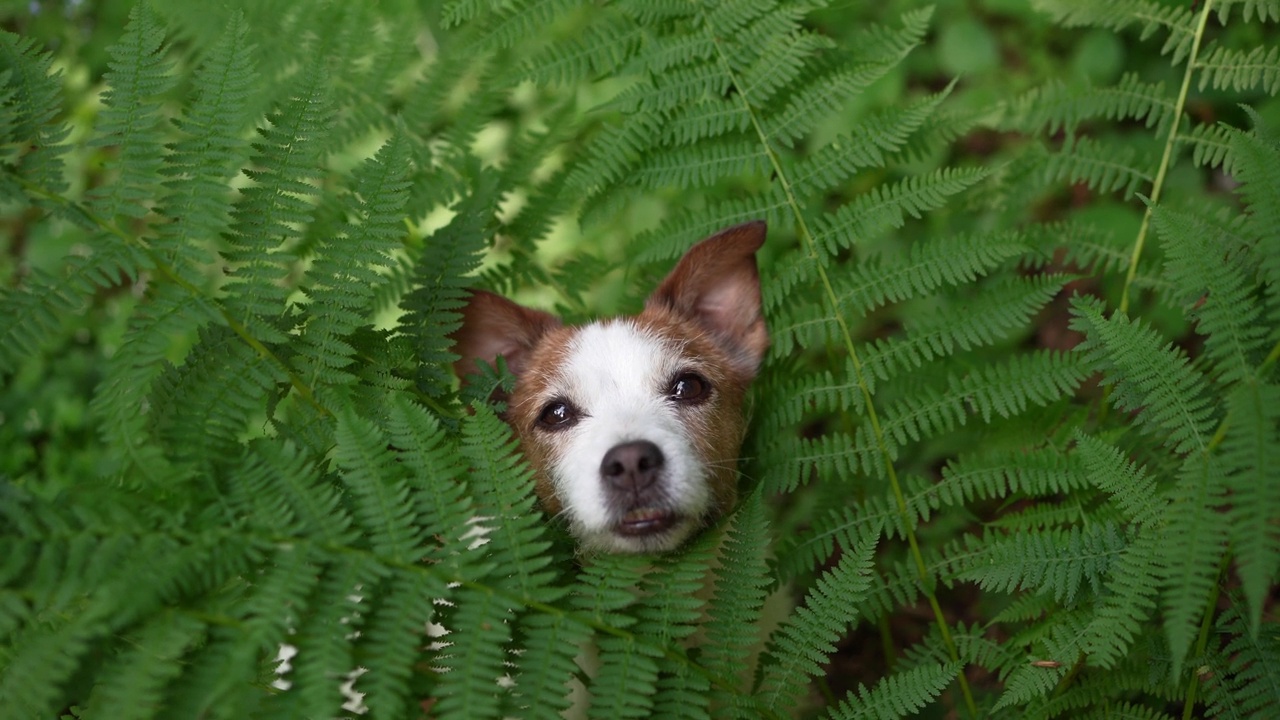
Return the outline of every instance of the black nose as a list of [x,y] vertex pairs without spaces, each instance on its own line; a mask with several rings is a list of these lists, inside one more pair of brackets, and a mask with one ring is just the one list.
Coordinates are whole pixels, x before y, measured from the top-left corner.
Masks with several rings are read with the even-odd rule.
[[617,445],[606,453],[600,467],[601,476],[608,487],[620,491],[640,492],[656,481],[664,463],[664,457],[657,445],[648,441],[635,441]]

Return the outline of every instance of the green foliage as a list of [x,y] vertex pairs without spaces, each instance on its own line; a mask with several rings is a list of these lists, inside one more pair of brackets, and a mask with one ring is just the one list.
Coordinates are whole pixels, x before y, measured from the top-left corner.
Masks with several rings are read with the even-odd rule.
[[[1265,717],[1280,702],[1275,591],[1280,565],[1280,109],[1275,0],[1033,2],[832,4],[742,0],[723,2],[460,0],[437,9],[413,3],[116,2],[65,7],[71,19],[7,8],[0,38],[0,217],[8,242],[0,267],[0,693],[6,717],[878,717]],[[482,383],[458,390],[450,342],[468,286],[482,286],[560,310],[569,321],[633,308],[689,243],[721,227],[757,217],[770,223],[759,266],[772,345],[751,393],[738,507],[677,552],[659,557],[579,556],[561,526],[538,510],[533,477]]]

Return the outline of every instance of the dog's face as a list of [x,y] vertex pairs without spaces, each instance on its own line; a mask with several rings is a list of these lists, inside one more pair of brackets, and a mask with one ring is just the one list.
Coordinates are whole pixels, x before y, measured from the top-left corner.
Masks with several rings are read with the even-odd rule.
[[576,327],[563,326],[557,318],[483,291],[475,291],[464,311],[464,324],[454,336],[461,377],[501,355],[517,379],[506,414],[536,475],[538,494],[546,511],[563,516],[584,551],[653,552],[676,548],[706,522],[731,508],[736,499],[737,458],[744,430],[742,399],[768,345],[754,254],[764,241],[765,223],[755,222],[727,229],[693,246],[647,300],[645,310],[637,316],[603,320]]

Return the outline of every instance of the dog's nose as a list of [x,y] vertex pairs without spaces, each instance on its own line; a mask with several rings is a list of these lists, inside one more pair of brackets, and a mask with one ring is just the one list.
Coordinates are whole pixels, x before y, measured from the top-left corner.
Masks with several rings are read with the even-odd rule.
[[608,451],[603,458],[600,469],[601,475],[607,485],[616,490],[638,492],[652,485],[657,479],[664,462],[664,456],[657,445],[649,441],[635,441],[617,445]]

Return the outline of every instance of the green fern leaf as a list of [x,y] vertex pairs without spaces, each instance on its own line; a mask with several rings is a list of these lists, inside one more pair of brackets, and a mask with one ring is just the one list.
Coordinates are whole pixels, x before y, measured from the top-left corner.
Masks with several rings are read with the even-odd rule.
[[871,586],[872,560],[876,546],[871,542],[858,547],[850,548],[835,567],[824,574],[807,596],[802,607],[797,609],[771,637],[768,662],[760,685],[758,697],[771,711],[778,712],[793,707],[805,684],[803,680],[821,674],[821,666],[835,649],[835,643],[858,614],[858,608]]
[[350,407],[338,409],[336,424],[334,458],[339,473],[353,500],[355,516],[371,543],[373,552],[393,563],[407,563],[416,557],[425,540],[424,533],[413,512],[408,483],[403,479],[403,469],[387,451],[387,439],[374,424],[357,416]]
[[985,178],[988,173],[983,169],[964,169],[946,168],[924,176],[912,176],[892,185],[879,186],[855,199],[815,224],[813,243],[831,255],[903,226],[907,217],[919,218],[926,212],[942,206],[948,198],[963,191]]
[[[355,350],[345,338],[371,317],[373,295],[404,232],[404,210],[409,197],[409,147],[404,133],[396,133],[356,174],[356,206],[351,214],[354,218],[346,236],[320,243],[319,256],[308,275],[312,285],[305,290],[316,311],[308,320],[303,337],[310,350],[306,359],[312,367],[311,382],[324,381],[339,383],[352,382],[354,377],[336,372],[350,364]],[[343,252],[332,251],[330,244],[343,243]]]
[[158,237],[153,244],[181,277],[196,286],[203,284],[199,266],[211,263],[213,242],[228,230],[231,198],[230,181],[245,162],[249,149],[244,131],[251,118],[246,109],[253,107],[248,98],[257,79],[252,62],[252,49],[248,44],[248,29],[242,14],[234,13],[219,41],[210,52],[193,80],[198,93],[184,114],[174,122],[182,137],[167,146],[170,152],[162,171],[168,178],[163,185],[169,191],[156,211],[170,220],[158,228]]
[[1052,530],[1041,533],[1020,533],[988,539],[969,538],[968,543],[972,549],[968,569],[961,573],[961,578],[975,581],[984,589],[1008,593],[1024,589],[1052,595],[1056,601],[1070,606],[1075,603],[1082,585],[1087,582],[1094,595],[1101,590],[1102,580],[1114,559],[1127,545],[1119,528],[1111,524],[1096,524],[1083,529],[1075,527],[1065,530]]
[[1177,141],[1192,148],[1192,160],[1195,165],[1222,169],[1225,173],[1234,174],[1233,155],[1231,148],[1233,129],[1223,124],[1211,123],[1201,123],[1193,126],[1190,130],[1178,134]]
[[421,524],[439,538],[446,552],[435,561],[458,572],[456,563],[463,560],[453,553],[449,542],[460,540],[478,514],[465,479],[467,467],[449,433],[435,417],[401,393],[393,393],[386,400],[387,419],[386,427],[400,464],[407,470],[407,479]]
[[[373,596],[362,600],[364,620],[355,649],[358,657],[379,658],[377,666],[357,679],[354,687],[362,693],[371,715],[383,717],[404,717],[419,711],[421,699],[412,696],[409,682],[425,642],[425,623],[433,618],[433,599],[445,597],[448,591],[444,582],[421,569],[395,572],[386,582],[375,584]],[[481,716],[497,705],[494,691],[497,674],[491,675],[482,700],[478,698],[475,686],[484,683],[484,668],[494,667],[493,656],[500,658],[506,617],[483,604],[485,599],[457,596],[459,611],[453,619],[457,628],[476,628],[478,632],[454,632],[449,636],[460,659],[461,667],[476,671],[445,673],[451,677],[468,676],[471,680],[466,687],[472,691],[470,697],[462,696],[461,705]],[[444,695],[438,703],[442,716],[460,696],[449,692],[451,686],[442,681],[440,688]],[[472,622],[497,626],[490,632],[481,631]],[[330,631],[341,633],[344,629],[340,626]]]
[[313,215],[312,197],[319,193],[316,185],[321,174],[327,123],[331,114],[322,62],[307,63],[301,82],[287,105],[270,116],[271,126],[261,132],[262,140],[254,146],[253,164],[261,169],[244,171],[255,183],[242,191],[242,198],[233,211],[234,220],[225,257],[234,267],[227,280],[225,305],[233,318],[249,326],[257,337],[272,343],[283,343],[288,336],[267,320],[281,316],[289,289],[284,281],[296,251],[292,246]]
[[1141,25],[1141,38],[1145,39],[1158,32],[1168,34],[1160,54],[1172,54],[1171,62],[1178,65],[1189,54],[1196,28],[1195,18],[1189,7],[1164,5],[1154,0],[1122,0],[1115,2],[1104,0],[1033,0],[1033,6],[1050,14],[1056,22],[1068,27],[1079,26],[1098,26],[1119,31],[1133,25]]
[[1179,453],[1205,450],[1216,413],[1207,396],[1203,377],[1190,366],[1182,354],[1161,341],[1157,332],[1117,313],[1108,319],[1103,319],[1101,304],[1079,296],[1072,300],[1073,315],[1072,328],[1086,334],[1086,340],[1077,349],[1083,353],[1087,363],[1104,372],[1104,381],[1114,387],[1117,406],[1137,411],[1137,422]]
[[1077,432],[1075,436],[1077,452],[1088,472],[1089,481],[1113,496],[1113,500],[1127,519],[1139,525],[1153,527],[1167,509],[1167,502],[1159,492],[1154,478],[1148,475],[1143,467],[1131,462],[1115,447],[1098,438]]
[[855,124],[840,138],[799,162],[791,173],[793,190],[798,195],[805,196],[845,182],[859,171],[882,166],[889,156],[903,148],[907,140],[923,126],[936,112],[940,104],[948,97],[953,86],[949,86],[945,91],[924,97],[900,109],[887,110]]
[[1071,278],[1060,275],[1042,275],[1029,278],[999,281],[986,291],[966,302],[953,304],[919,322],[907,327],[905,335],[876,343],[864,355],[863,364],[869,373],[883,380],[889,380],[903,371],[917,370],[927,362],[950,355],[958,349],[964,350],[991,345],[1026,327],[1031,318],[1052,299]]
[[357,666],[353,653],[356,636],[354,632],[368,609],[363,596],[354,594],[376,586],[381,569],[350,558],[340,558],[329,564],[317,587],[311,604],[316,611],[290,635],[289,641],[296,649],[296,654],[290,659],[288,671],[280,674],[280,680],[289,685],[288,690],[270,697],[274,704],[266,710],[274,717],[320,717],[330,715],[345,702],[340,683],[334,681],[353,672]]
[[1089,657],[1090,663],[1105,668],[1111,668],[1121,661],[1136,639],[1141,636],[1149,625],[1155,608],[1155,596],[1158,590],[1160,571],[1159,564],[1163,553],[1161,532],[1143,530],[1131,541],[1126,551],[1113,561],[1111,574],[1106,583],[1106,592],[1082,635],[1080,643]]
[[[985,237],[972,235],[913,243],[906,257],[871,256],[833,280],[833,289],[839,301],[839,312],[844,316],[863,316],[888,303],[902,302],[947,287],[971,282],[989,273],[1004,262],[1028,251],[1025,235],[1015,231]],[[780,281],[766,281],[763,290],[764,307],[775,311],[771,316],[771,334],[778,356],[789,356],[796,346],[816,347],[834,332],[834,318],[817,316],[823,306],[818,299],[797,298],[796,293]]]
[[0,146],[6,148],[0,152],[0,196],[9,202],[30,202],[56,211],[61,206],[43,200],[40,195],[23,191],[21,178],[48,193],[60,193],[66,190],[67,185],[63,172],[63,156],[68,148],[63,142],[70,130],[56,120],[60,106],[59,74],[51,74],[52,54],[41,51],[34,40],[25,39],[6,31],[0,31],[0,88],[0,116]]
[[1228,718],[1264,718],[1273,712],[1276,699],[1280,694],[1280,636],[1274,623],[1267,623],[1255,634],[1249,628],[1249,621],[1233,606],[1220,615],[1216,624],[1217,632],[1230,639],[1211,659],[1211,667],[1215,670],[1212,680],[1206,683],[1206,699],[1209,716]]
[[951,683],[959,669],[958,663],[935,663],[921,666],[886,677],[869,690],[860,684],[857,691],[844,700],[826,716],[846,720],[856,720],[864,718],[875,720],[886,720],[915,714],[925,707]]
[[175,613],[165,612],[154,616],[128,638],[133,649],[112,661],[110,668],[96,685],[84,709],[85,715],[118,718],[122,720],[152,718],[156,707],[161,705],[166,684],[179,675],[183,669],[181,659],[186,651],[203,640],[204,623],[194,618]]
[[165,33],[149,3],[136,4],[131,11],[125,33],[110,51],[113,58],[111,69],[104,78],[109,88],[103,99],[104,109],[99,119],[96,136],[89,142],[93,146],[119,146],[119,156],[108,166],[119,175],[111,182],[104,185],[92,203],[99,215],[109,221],[121,214],[136,218],[147,213],[147,204],[161,195],[158,179],[164,156],[160,133],[163,118],[159,100],[174,84],[171,66],[161,48]]
[[1218,46],[1201,56],[1196,65],[1202,70],[1199,86],[1201,90],[1210,85],[1215,89],[1251,90],[1260,86],[1268,95],[1280,94],[1280,48],[1259,46],[1247,52]]
[[1219,574],[1219,563],[1226,550],[1227,528],[1223,526],[1220,506],[1223,501],[1222,470],[1215,459],[1203,456],[1192,456],[1184,465],[1178,483],[1172,491],[1168,519],[1163,535],[1162,559],[1165,567],[1162,597],[1165,614],[1165,631],[1172,656],[1172,675],[1176,677],[1195,637],[1210,594]]
[[1082,122],[1096,118],[1142,121],[1147,128],[1162,126],[1173,115],[1174,105],[1164,84],[1143,82],[1137,74],[1129,73],[1123,76],[1116,85],[1111,87],[1075,86],[1058,82],[1033,90],[1011,103],[1006,124],[1029,132],[1055,134],[1061,131],[1073,137]]
[[[716,574],[715,591],[708,610],[710,616],[704,626],[705,638],[700,662],[713,676],[733,681],[735,686],[742,688],[747,680],[742,662],[759,639],[755,637],[753,621],[758,615],[766,597],[765,588],[769,582],[765,560],[769,534],[759,491],[755,492],[742,500],[734,516],[720,554],[720,567]],[[727,693],[722,687],[713,687],[710,698],[718,717],[753,717],[747,696]]]
[[451,389],[453,378],[446,368],[457,356],[451,352],[452,343],[448,336],[461,324],[460,309],[465,305],[467,280],[462,276],[479,265],[478,253],[484,246],[491,219],[484,210],[477,206],[478,199],[458,207],[458,214],[449,225],[424,241],[419,253],[414,280],[415,289],[403,299],[401,304],[405,311],[399,325],[412,339],[419,364],[415,380],[419,390],[434,397]]
[[1220,462],[1226,473],[1226,484],[1231,493],[1227,525],[1237,561],[1238,572],[1247,606],[1250,632],[1257,632],[1268,593],[1280,563],[1280,530],[1273,521],[1280,516],[1280,419],[1280,389],[1274,385],[1246,382],[1239,385],[1228,398],[1228,413],[1231,420],[1223,440]]
[[1157,206],[1152,213],[1152,221],[1167,249],[1166,269],[1175,287],[1190,304],[1186,314],[1197,321],[1197,331],[1206,337],[1206,355],[1223,382],[1232,383],[1251,377],[1267,350],[1268,333],[1261,323],[1262,306],[1253,299],[1248,266],[1254,264],[1239,239],[1205,217]]
[[993,413],[1008,418],[1022,414],[1031,404],[1043,406],[1064,397],[1069,397],[1086,378],[1087,374],[1072,355],[1047,351],[1032,354],[1017,356],[1003,366],[990,366],[963,376],[953,375],[948,379],[949,393],[964,393],[973,411],[981,415],[984,422],[990,422]]
[[[1235,176],[1241,183],[1239,192],[1248,208],[1246,222],[1251,234],[1259,241],[1256,254],[1265,277],[1272,287],[1280,287],[1280,244],[1274,231],[1280,221],[1280,202],[1276,197],[1275,188],[1280,187],[1280,138],[1261,119],[1255,112],[1250,111],[1255,127],[1251,133],[1230,131],[1231,154]],[[1272,343],[1277,339],[1274,330],[1271,334]],[[1273,310],[1273,320],[1280,311]]]
[[[629,632],[604,634],[597,631],[595,641],[598,648],[597,672],[586,681],[592,699],[591,714],[606,717],[644,716],[652,710],[654,688],[659,674],[653,649],[640,646],[635,635]],[[637,600],[636,592],[647,569],[646,563],[630,556],[606,555],[592,558],[578,584],[573,605],[599,624],[625,632],[638,621],[633,614],[626,612]]]
[[558,601],[564,590],[545,586],[552,577],[550,543],[545,539],[545,524],[535,505],[533,490],[533,473],[515,449],[508,426],[497,417],[489,406],[481,404],[463,424],[462,454],[473,478],[485,480],[476,487],[481,491],[475,510],[482,516],[495,519],[485,549],[486,559],[510,575],[501,583],[521,598],[546,603]]
[[1155,145],[1128,137],[1121,143],[1087,137],[1069,136],[1059,151],[1046,153],[1039,161],[1043,183],[1054,184],[1063,181],[1084,184],[1092,190],[1102,193],[1120,191],[1125,199],[1131,198],[1141,187],[1150,185],[1155,180],[1148,169],[1156,165]]

